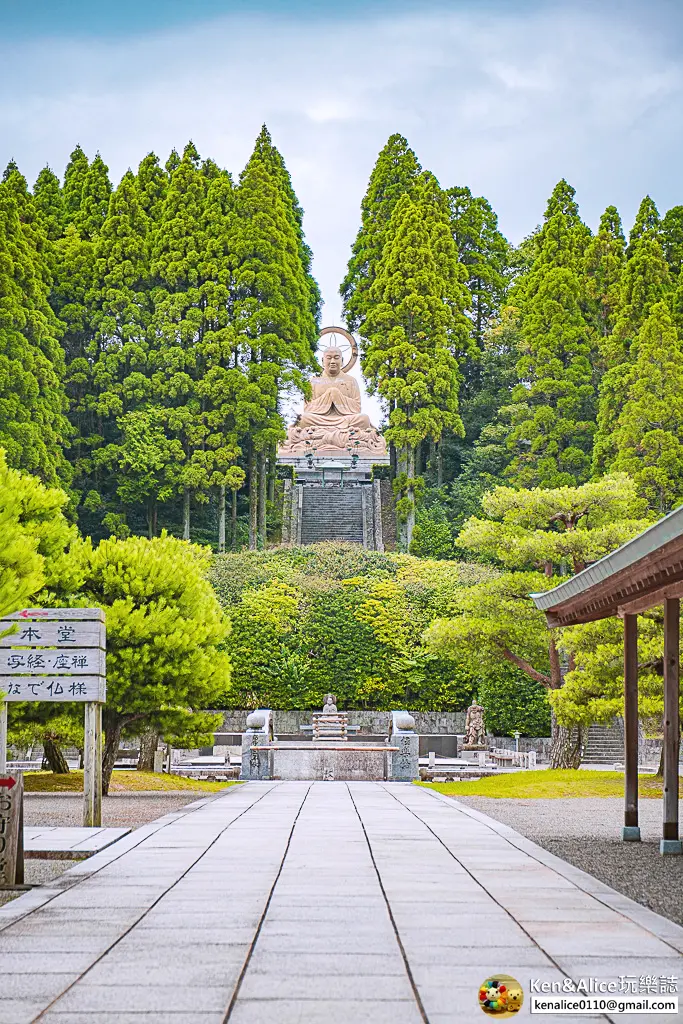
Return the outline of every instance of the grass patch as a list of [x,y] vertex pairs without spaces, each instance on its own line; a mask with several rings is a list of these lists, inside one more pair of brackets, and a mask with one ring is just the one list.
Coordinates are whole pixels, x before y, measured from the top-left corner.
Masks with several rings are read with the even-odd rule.
[[[132,771],[115,771],[110,786],[110,793],[150,791],[177,791],[218,792],[238,783],[234,781],[217,782],[196,780],[179,776],[131,770]],[[25,792],[42,792],[47,793],[64,792],[83,793],[83,770],[73,770],[65,775],[56,775],[50,772],[31,772],[24,775]]]
[[[476,796],[496,798],[540,799],[594,797],[624,797],[624,773],[584,770],[548,770],[512,773],[477,780],[442,783],[416,783],[453,797]],[[639,795],[645,798],[662,798],[662,781],[651,775],[639,775]]]

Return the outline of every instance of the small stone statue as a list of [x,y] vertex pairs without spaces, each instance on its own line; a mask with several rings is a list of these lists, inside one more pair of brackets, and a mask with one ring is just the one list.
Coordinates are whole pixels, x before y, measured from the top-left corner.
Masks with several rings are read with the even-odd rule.
[[335,701],[334,695],[329,694],[326,695],[322,711],[323,714],[337,714],[338,710]]
[[468,749],[485,749],[487,746],[486,733],[484,719],[484,708],[475,701],[467,710],[465,728],[465,734],[463,748]]

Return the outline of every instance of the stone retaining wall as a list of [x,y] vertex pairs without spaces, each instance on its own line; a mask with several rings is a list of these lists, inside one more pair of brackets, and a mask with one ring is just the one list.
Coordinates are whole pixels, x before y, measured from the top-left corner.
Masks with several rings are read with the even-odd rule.
[[[417,733],[423,735],[454,735],[463,733],[465,725],[465,712],[411,712],[415,720]],[[391,725],[391,713],[356,710],[348,710],[348,723],[353,726],[359,725],[361,735],[388,735]],[[301,734],[301,725],[311,725],[313,710],[291,711],[273,710],[273,725],[275,734],[281,736]],[[243,733],[246,728],[246,717],[250,712],[245,710],[225,711],[222,728],[218,731],[229,733]]]

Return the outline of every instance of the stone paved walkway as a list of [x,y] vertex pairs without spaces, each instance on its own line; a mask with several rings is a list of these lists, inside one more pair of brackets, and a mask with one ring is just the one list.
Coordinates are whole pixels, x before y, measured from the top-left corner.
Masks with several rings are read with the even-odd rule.
[[[477,1005],[478,985],[494,971],[511,973],[528,991],[529,979],[560,980],[567,976],[607,979],[625,975],[682,975],[683,930],[552,856],[508,828],[415,786],[353,783],[250,783],[167,815],[139,829],[61,876],[51,889],[35,889],[0,910],[0,1024],[224,1024],[481,1024],[485,1019]],[[611,1017],[534,1017],[577,1024]],[[645,1021],[642,1016],[614,1016],[614,1021]],[[656,1016],[662,1024],[678,1017]],[[530,1016],[527,1003],[518,1018]]]

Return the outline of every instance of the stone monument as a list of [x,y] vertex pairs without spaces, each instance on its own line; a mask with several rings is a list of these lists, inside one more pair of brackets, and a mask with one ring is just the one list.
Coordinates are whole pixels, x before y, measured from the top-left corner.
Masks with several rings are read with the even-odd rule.
[[484,716],[485,709],[475,701],[467,710],[466,715],[464,743],[462,749],[468,751],[487,750],[488,746],[485,727]]
[[361,395],[358,383],[349,372],[357,361],[358,349],[353,335],[341,328],[328,328],[321,331],[321,338],[331,335],[334,343],[322,349],[322,374],[311,379],[312,398],[305,403],[303,411],[288,431],[287,440],[279,447],[278,460],[286,463],[301,457],[312,457],[369,459],[373,462],[384,462],[387,458],[386,442],[361,409]]
[[338,712],[333,694],[327,694],[325,700],[322,711],[313,714],[313,740],[323,742],[348,742],[348,713]]

